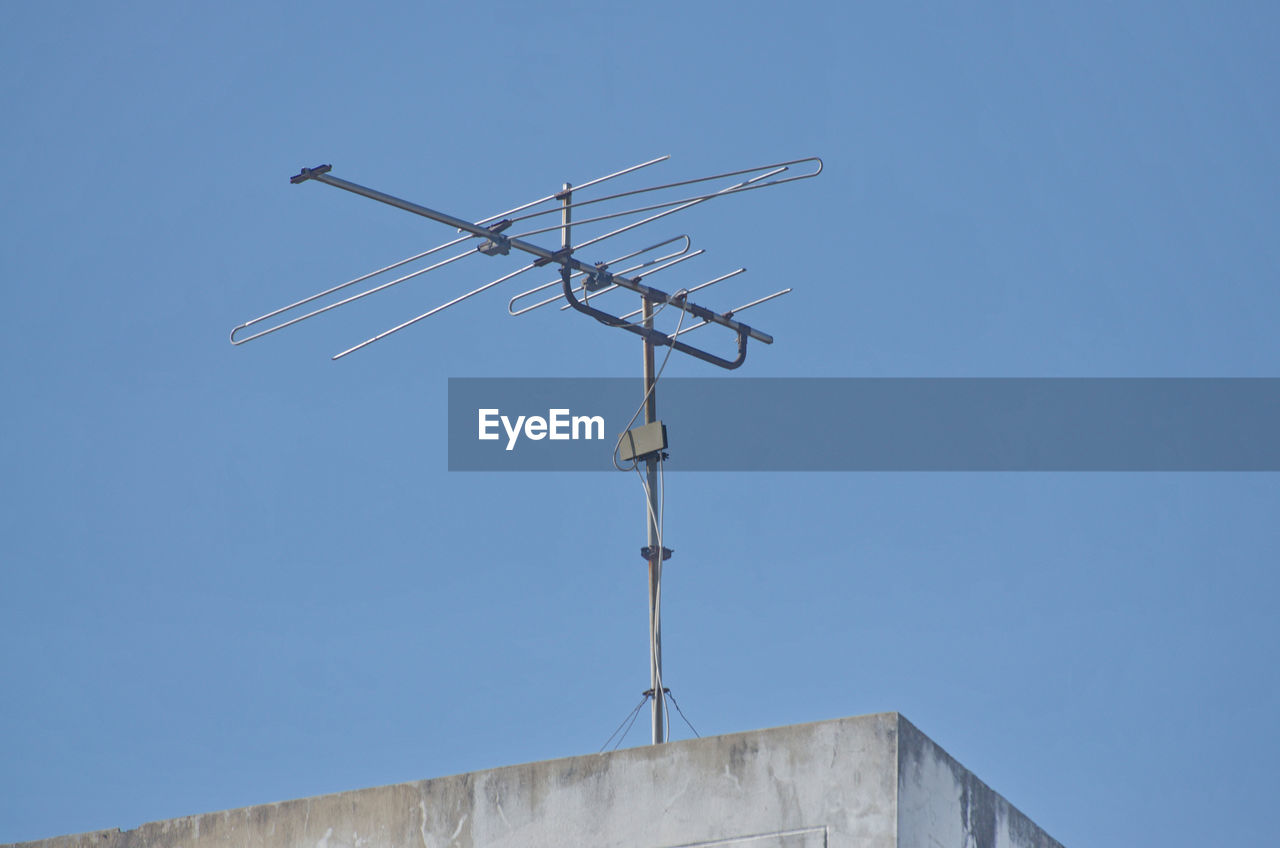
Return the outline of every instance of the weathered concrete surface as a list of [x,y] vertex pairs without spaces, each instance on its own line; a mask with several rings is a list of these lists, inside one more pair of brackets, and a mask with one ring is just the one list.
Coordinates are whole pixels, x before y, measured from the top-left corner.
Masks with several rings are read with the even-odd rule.
[[957,848],[1059,848],[1055,842],[899,715],[890,713],[709,738],[504,768],[151,823],[129,831],[109,830],[22,843],[23,848],[430,848],[610,846],[617,848],[880,848],[942,845]]
[[1027,817],[956,761],[909,722],[899,716],[898,737],[898,844],[902,846],[963,846],[967,848],[1061,848],[1060,844],[1045,833]]

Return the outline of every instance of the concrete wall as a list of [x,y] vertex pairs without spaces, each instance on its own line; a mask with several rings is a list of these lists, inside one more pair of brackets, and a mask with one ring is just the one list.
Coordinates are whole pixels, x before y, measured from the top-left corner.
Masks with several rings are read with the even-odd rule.
[[942,845],[957,848],[1054,848],[1057,844],[899,715],[890,713],[723,736],[524,765],[157,822],[129,831],[101,831],[22,844],[27,848],[427,848],[611,846],[633,848],[877,848]]
[[904,846],[962,846],[968,848],[1061,848],[1060,844],[1045,833],[1027,817],[951,757],[907,720],[899,717],[898,750],[898,844]]

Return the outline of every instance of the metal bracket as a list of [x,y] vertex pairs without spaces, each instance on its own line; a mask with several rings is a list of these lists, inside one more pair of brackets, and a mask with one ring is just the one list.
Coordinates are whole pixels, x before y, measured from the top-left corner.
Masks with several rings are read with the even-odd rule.
[[500,255],[508,255],[510,251],[510,238],[497,235],[512,226],[511,219],[504,219],[486,227],[490,234],[487,241],[476,248],[479,253],[489,256]]
[[586,292],[595,292],[608,287],[614,285],[614,275],[608,272],[606,263],[602,262],[595,264],[596,273],[589,273],[585,275],[584,285]]
[[[651,554],[652,552],[649,546],[640,548],[642,557],[649,562],[652,558]],[[662,549],[663,556],[662,557],[663,561],[669,560],[674,552],[672,549],[666,548],[665,545]]]
[[495,237],[477,247],[477,251],[482,254],[487,256],[502,255],[508,255],[510,251],[510,239],[500,236]]

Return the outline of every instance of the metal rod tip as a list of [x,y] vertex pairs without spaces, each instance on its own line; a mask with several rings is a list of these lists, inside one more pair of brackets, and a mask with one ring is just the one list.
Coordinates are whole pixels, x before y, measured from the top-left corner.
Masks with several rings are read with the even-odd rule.
[[290,178],[291,184],[299,184],[312,178],[329,172],[332,168],[332,164],[325,164],[310,168],[302,168],[300,173]]

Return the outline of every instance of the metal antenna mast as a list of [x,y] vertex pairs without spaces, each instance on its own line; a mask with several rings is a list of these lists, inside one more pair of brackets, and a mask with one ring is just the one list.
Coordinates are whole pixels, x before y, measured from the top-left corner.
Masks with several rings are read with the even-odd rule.
[[[528,271],[550,265],[558,266],[559,278],[514,295],[507,304],[510,315],[522,315],[549,304],[564,301],[560,308],[579,311],[606,325],[640,335],[643,344],[644,424],[621,435],[614,456],[645,466],[647,544],[641,551],[648,565],[650,689],[653,744],[666,741],[665,690],[663,684],[660,610],[662,567],[672,552],[663,545],[658,495],[660,464],[666,457],[666,430],[657,417],[655,349],[666,347],[728,370],[742,366],[750,338],[771,345],[773,337],[737,320],[736,314],[791,292],[789,287],[720,313],[690,302],[689,295],[745,272],[743,267],[671,294],[646,284],[645,279],[704,253],[691,250],[690,236],[680,235],[633,250],[608,261],[590,264],[577,259],[574,252],[616,237],[683,210],[722,197],[815,177],[823,170],[820,158],[809,157],[657,185],[576,201],[574,194],[666,160],[664,155],[578,185],[564,183],[561,191],[472,222],[333,176],[329,164],[301,170],[290,182],[321,182],[445,224],[463,234],[434,247],[306,297],[234,327],[229,340],[238,346],[475,255],[508,256],[513,249],[533,257],[531,262],[333,355],[337,360]],[[725,327],[736,335],[737,356],[729,359],[679,340],[679,336],[712,324]],[[619,316],[592,305],[600,296],[622,288],[641,295],[640,309]],[[412,265],[456,246],[461,251],[348,296],[337,293]],[[573,245],[573,228],[619,220],[627,223]],[[656,313],[670,304],[683,314],[673,333],[655,328]],[[525,239],[557,231],[560,235],[560,249],[550,250]],[[559,211],[559,224],[527,228],[515,226]],[[618,209],[619,202],[643,194],[653,195],[649,203]],[[596,207],[574,223],[574,209]],[[691,195],[671,197],[688,186],[701,186]],[[517,302],[541,295],[537,302],[517,308]],[[807,169],[799,174],[787,173],[798,165]],[[684,327],[686,317],[699,319]]]

